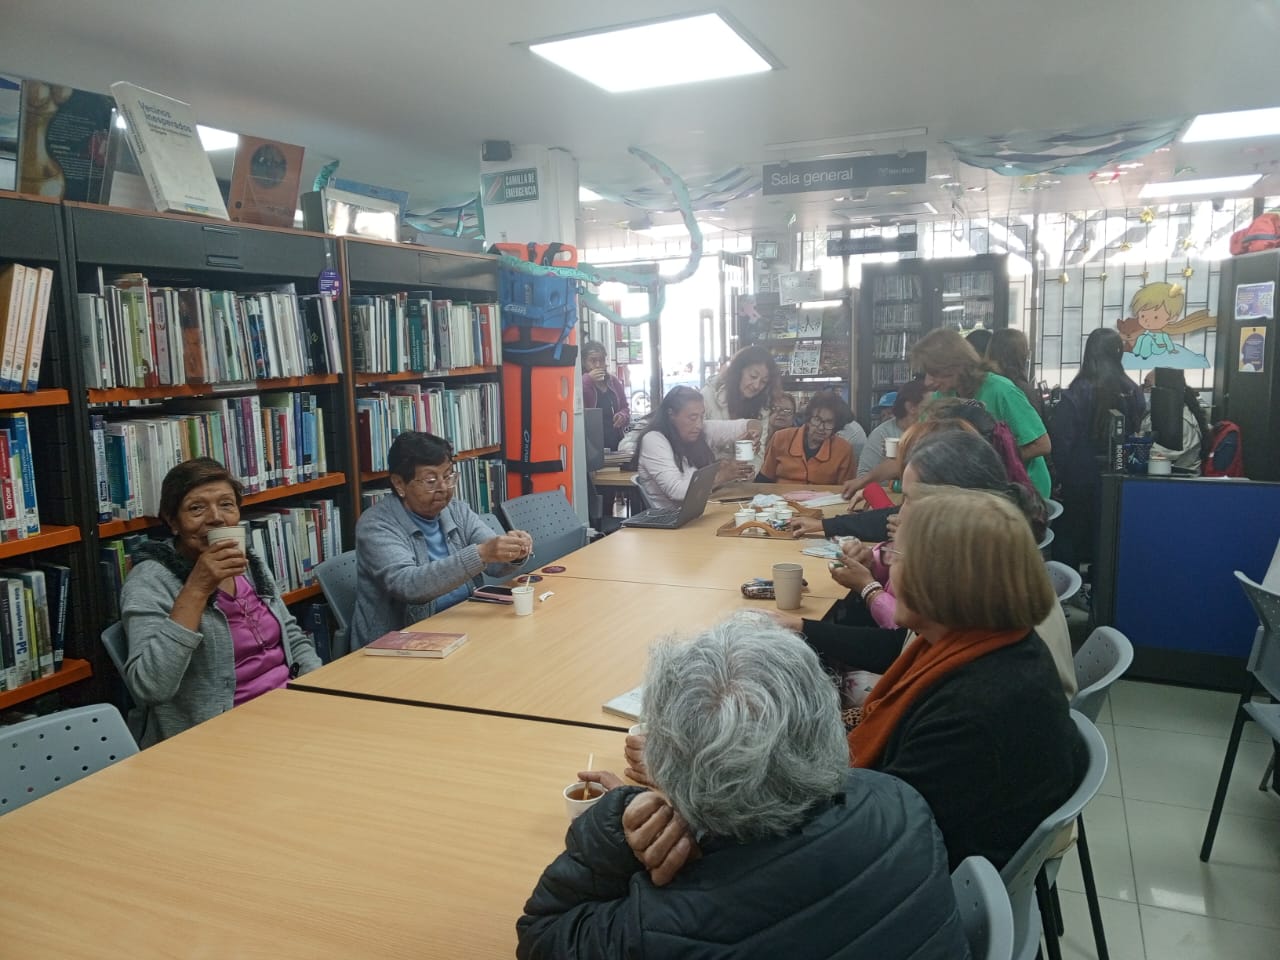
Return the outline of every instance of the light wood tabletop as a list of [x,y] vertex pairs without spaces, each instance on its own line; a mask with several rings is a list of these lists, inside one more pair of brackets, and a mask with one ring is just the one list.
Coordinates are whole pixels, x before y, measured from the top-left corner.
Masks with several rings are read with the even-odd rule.
[[514,957],[516,920],[543,867],[562,850],[567,821],[561,792],[594,752],[599,767],[621,768],[622,736],[598,730],[277,690],[0,818],[0,862],[4,863],[5,891],[0,900],[0,953],[8,960],[40,958],[307,958],[465,958],[471,960]]
[[614,466],[606,466],[592,473],[592,479],[597,487],[612,487],[635,488],[632,479],[637,472]]
[[[626,730],[632,721],[603,712],[601,704],[641,684],[651,642],[673,632],[688,633],[710,625],[744,608],[775,609],[774,601],[747,601],[737,589],[701,589],[657,584],[609,583],[564,575],[549,575],[535,586],[535,598],[549,591],[555,595],[535,604],[534,614],[520,617],[507,605],[464,602],[417,625],[422,630],[467,633],[468,641],[445,659],[372,656],[357,651],[290,682],[292,689],[347,694],[429,706],[439,706]],[[798,615],[818,619],[831,607],[831,599],[806,595]]]

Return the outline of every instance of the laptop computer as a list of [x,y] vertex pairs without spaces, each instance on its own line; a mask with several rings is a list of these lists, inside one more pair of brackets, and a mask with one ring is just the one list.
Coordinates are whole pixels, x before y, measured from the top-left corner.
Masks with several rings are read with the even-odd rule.
[[680,507],[649,509],[622,521],[623,526],[644,528],[677,529],[694,520],[702,515],[714,486],[719,464],[715,462],[697,470],[691,479],[683,502]]

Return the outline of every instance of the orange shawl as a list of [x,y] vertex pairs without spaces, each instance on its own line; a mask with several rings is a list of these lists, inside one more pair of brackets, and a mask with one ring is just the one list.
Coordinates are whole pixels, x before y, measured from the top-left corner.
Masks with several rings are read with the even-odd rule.
[[993,631],[988,628],[948,632],[935,644],[919,638],[900,655],[876,684],[863,707],[860,724],[848,734],[851,767],[874,768],[879,764],[889,740],[913,704],[947,674],[996,650],[1011,645],[1027,636],[1028,629]]

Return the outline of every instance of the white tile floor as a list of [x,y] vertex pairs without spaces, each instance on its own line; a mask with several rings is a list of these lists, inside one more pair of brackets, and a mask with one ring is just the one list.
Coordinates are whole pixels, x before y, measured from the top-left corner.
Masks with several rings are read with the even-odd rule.
[[[1110,752],[1108,776],[1085,816],[1110,953],[1113,960],[1276,960],[1280,955],[1280,796],[1256,789],[1272,748],[1254,725],[1247,724],[1210,863],[1202,865],[1198,856],[1238,696],[1121,680],[1098,718]],[[1096,954],[1075,852],[1070,852],[1058,880],[1067,932],[1062,942],[1064,959],[1093,958]]]

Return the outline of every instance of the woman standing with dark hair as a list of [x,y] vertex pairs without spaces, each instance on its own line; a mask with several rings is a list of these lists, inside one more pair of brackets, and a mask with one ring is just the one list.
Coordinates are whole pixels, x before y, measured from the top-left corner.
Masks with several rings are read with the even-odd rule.
[[1140,389],[1127,375],[1122,365],[1123,341],[1116,329],[1100,328],[1089,333],[1078,373],[1054,409],[1050,426],[1064,512],[1055,525],[1054,557],[1074,566],[1093,561],[1096,548],[1101,477],[1108,450],[1108,435],[1111,409],[1119,411],[1124,416],[1126,436],[1139,429],[1147,405]]
[[589,340],[582,348],[583,367],[582,388],[584,408],[600,408],[603,414],[604,446],[608,449],[616,449],[629,424],[630,414],[624,385],[618,377],[608,371],[608,355],[604,343]]
[[161,486],[159,513],[173,539],[147,542],[138,548],[121,596],[121,617],[129,647],[123,675],[130,692],[146,712],[139,743],[144,747],[174,735],[261,694],[284,686],[290,678],[321,666],[312,643],[285,606],[265,562],[232,538],[209,540],[211,531],[239,525],[243,487],[219,462],[210,458],[195,458],[170,469]]
[[1043,398],[1030,382],[1030,348],[1026,335],[1021,331],[1010,327],[993,332],[984,354],[988,369],[1007,378],[1022,391],[1043,421],[1046,413]]
[[454,498],[457,476],[450,442],[428,433],[409,431],[396,436],[387,455],[393,496],[382,499],[362,514],[356,526],[357,575],[360,584],[351,626],[352,646],[363,646],[387,632],[403,628],[466,599],[473,586],[480,586],[482,572],[495,577],[507,576],[532,555],[533,539],[526,531],[514,530],[498,536],[467,504]]
[[[638,472],[638,482],[650,504],[658,508],[678,507],[683,501],[694,472],[717,461],[715,449],[725,447],[731,450],[734,441],[741,439],[758,439],[762,431],[761,421],[753,419],[706,420],[704,400],[697,390],[687,386],[675,386],[667,393],[658,409],[651,414],[637,444],[631,468]],[[722,483],[734,479],[750,479],[757,471],[753,462],[737,463],[731,455],[721,461],[716,483]]]
[[[708,421],[735,420],[760,420],[763,428],[762,439],[766,444],[769,437],[769,410],[775,394],[781,393],[781,377],[772,354],[763,346],[753,345],[742,349],[733,355],[725,371],[711,380],[701,391],[704,404],[704,419]],[[719,459],[732,458],[731,444],[711,441],[711,446]],[[755,467],[761,465],[759,455]]]

